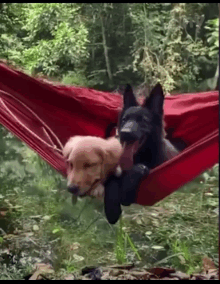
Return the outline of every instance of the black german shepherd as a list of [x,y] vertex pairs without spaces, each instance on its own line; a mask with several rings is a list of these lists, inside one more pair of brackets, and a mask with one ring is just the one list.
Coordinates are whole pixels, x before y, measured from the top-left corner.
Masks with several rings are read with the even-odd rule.
[[123,168],[129,168],[129,160],[134,162],[134,164],[142,164],[146,166],[150,169],[154,168],[169,159],[178,154],[177,150],[164,136],[163,116],[164,94],[161,85],[158,83],[152,90],[148,98],[146,98],[142,106],[139,106],[136,100],[130,85],[127,85],[123,95],[124,101],[124,106],[121,115],[119,125],[119,135],[121,143],[125,146],[124,156],[129,158]]
[[124,151],[120,163],[124,171],[121,177],[117,181],[117,178],[113,177],[108,180],[105,187],[105,211],[108,221],[113,224],[117,221],[121,213],[120,204],[127,206],[135,202],[136,192],[139,183],[142,177],[148,175],[149,171],[162,163],[178,154],[178,150],[164,137],[163,112],[164,96],[162,88],[160,84],[157,84],[152,90],[148,98],[146,98],[142,106],[138,104],[132,90],[131,86],[127,85],[123,94],[124,104],[119,121],[118,131],[121,143],[124,145]]

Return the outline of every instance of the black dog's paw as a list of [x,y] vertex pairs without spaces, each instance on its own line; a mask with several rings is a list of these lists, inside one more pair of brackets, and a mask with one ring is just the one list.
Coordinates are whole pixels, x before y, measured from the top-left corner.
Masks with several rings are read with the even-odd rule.
[[149,171],[148,167],[142,164],[135,164],[132,169],[123,173],[121,177],[112,176],[108,178],[104,185],[105,189],[104,203],[105,213],[107,219],[110,224],[115,224],[118,220],[122,212],[121,205],[128,206],[135,202],[136,195],[136,191],[138,187],[139,183],[143,176],[148,175]]
[[146,166],[142,164],[135,164],[131,170],[125,172],[122,177],[121,184],[121,204],[125,206],[128,206],[135,202],[136,197],[136,193],[139,183],[143,176],[148,175],[149,173],[149,168]]
[[149,169],[146,165],[142,164],[137,164],[133,166],[132,170],[137,174],[144,176],[144,175],[148,175],[149,173]]
[[115,177],[116,176],[111,176],[105,183],[104,185],[105,189],[104,202],[105,214],[107,219],[110,224],[115,224],[118,220],[122,212],[120,204],[121,197],[120,190],[119,178]]

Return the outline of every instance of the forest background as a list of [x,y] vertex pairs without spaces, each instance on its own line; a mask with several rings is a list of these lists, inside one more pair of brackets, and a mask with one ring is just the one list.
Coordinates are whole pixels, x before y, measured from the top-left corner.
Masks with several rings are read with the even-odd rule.
[[[143,267],[170,266],[189,274],[203,270],[204,258],[218,267],[218,191],[219,169],[218,164],[179,190],[155,205],[148,208],[133,205],[124,209],[123,218],[114,227],[108,224],[103,212],[103,206],[99,202],[88,199],[79,200],[73,205],[70,195],[66,190],[66,181],[22,142],[17,139],[4,128],[0,126],[0,272],[0,279],[22,279],[33,271],[35,262],[51,263],[55,272],[54,279],[59,279],[86,265],[99,265],[117,263],[133,262]],[[212,90],[216,89],[219,73],[219,12],[217,3],[63,3],[0,3],[0,59],[8,64],[20,68],[31,76],[44,77],[60,83],[88,87],[103,90],[117,91],[123,85],[128,83],[136,87],[145,87],[146,94],[155,83],[161,82],[166,93],[185,93]]]

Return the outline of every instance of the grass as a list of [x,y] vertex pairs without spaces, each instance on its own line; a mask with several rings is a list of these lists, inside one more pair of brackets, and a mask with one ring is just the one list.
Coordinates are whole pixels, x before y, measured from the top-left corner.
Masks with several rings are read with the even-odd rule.
[[[143,257],[144,261],[150,260],[149,265],[169,265],[188,273],[200,270],[202,265],[202,258],[208,255],[218,266],[218,164],[212,170],[207,172],[196,179],[194,181],[150,208],[140,208],[139,214],[134,218],[133,229],[134,233],[138,230],[144,234],[144,231],[147,230],[146,235],[145,247],[143,251]],[[141,239],[139,246],[144,242]]]
[[121,264],[126,263],[127,259],[126,261],[127,242],[126,236],[124,231],[123,230],[123,222],[121,217],[119,220],[119,223],[117,227],[116,238],[115,251],[115,255],[118,263]]
[[135,205],[124,207],[123,216],[117,224],[113,226],[109,225],[105,218],[102,204],[98,201],[87,198],[74,201],[66,190],[66,181],[28,148],[2,129],[3,143],[1,149],[8,149],[1,155],[0,188],[0,256],[3,260],[0,265],[1,274],[0,279],[21,279],[33,270],[34,263],[39,262],[52,263],[56,273],[54,277],[60,279],[63,274],[67,274],[89,265],[101,265],[130,262],[134,262],[138,265],[150,267],[157,266],[171,266],[184,272],[190,273],[200,271],[202,267],[202,258],[208,256],[218,267],[218,175],[219,169],[217,165],[177,191],[152,207],[146,207]]
[[116,259],[119,264],[122,264],[127,262],[127,252],[129,248],[130,246],[130,248],[136,256],[139,261],[141,261],[141,258],[136,247],[135,246],[129,235],[126,231],[126,227],[123,227],[124,224],[123,219],[124,218],[120,217],[116,231],[115,249],[115,253]]

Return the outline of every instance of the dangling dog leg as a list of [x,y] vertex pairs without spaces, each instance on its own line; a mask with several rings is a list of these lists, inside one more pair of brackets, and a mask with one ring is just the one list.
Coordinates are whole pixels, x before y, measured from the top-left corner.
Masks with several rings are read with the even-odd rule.
[[104,185],[105,189],[104,201],[105,213],[107,219],[110,224],[115,224],[118,220],[122,212],[120,202],[121,198],[120,187],[120,178],[117,177],[113,175],[114,176],[109,177],[107,181],[106,181]]
[[136,198],[136,194],[139,184],[141,180],[145,175],[145,177],[149,174],[149,170],[148,167],[142,164],[135,164],[132,169],[125,172],[123,174],[121,178],[121,204],[125,206],[128,206],[135,202]]

